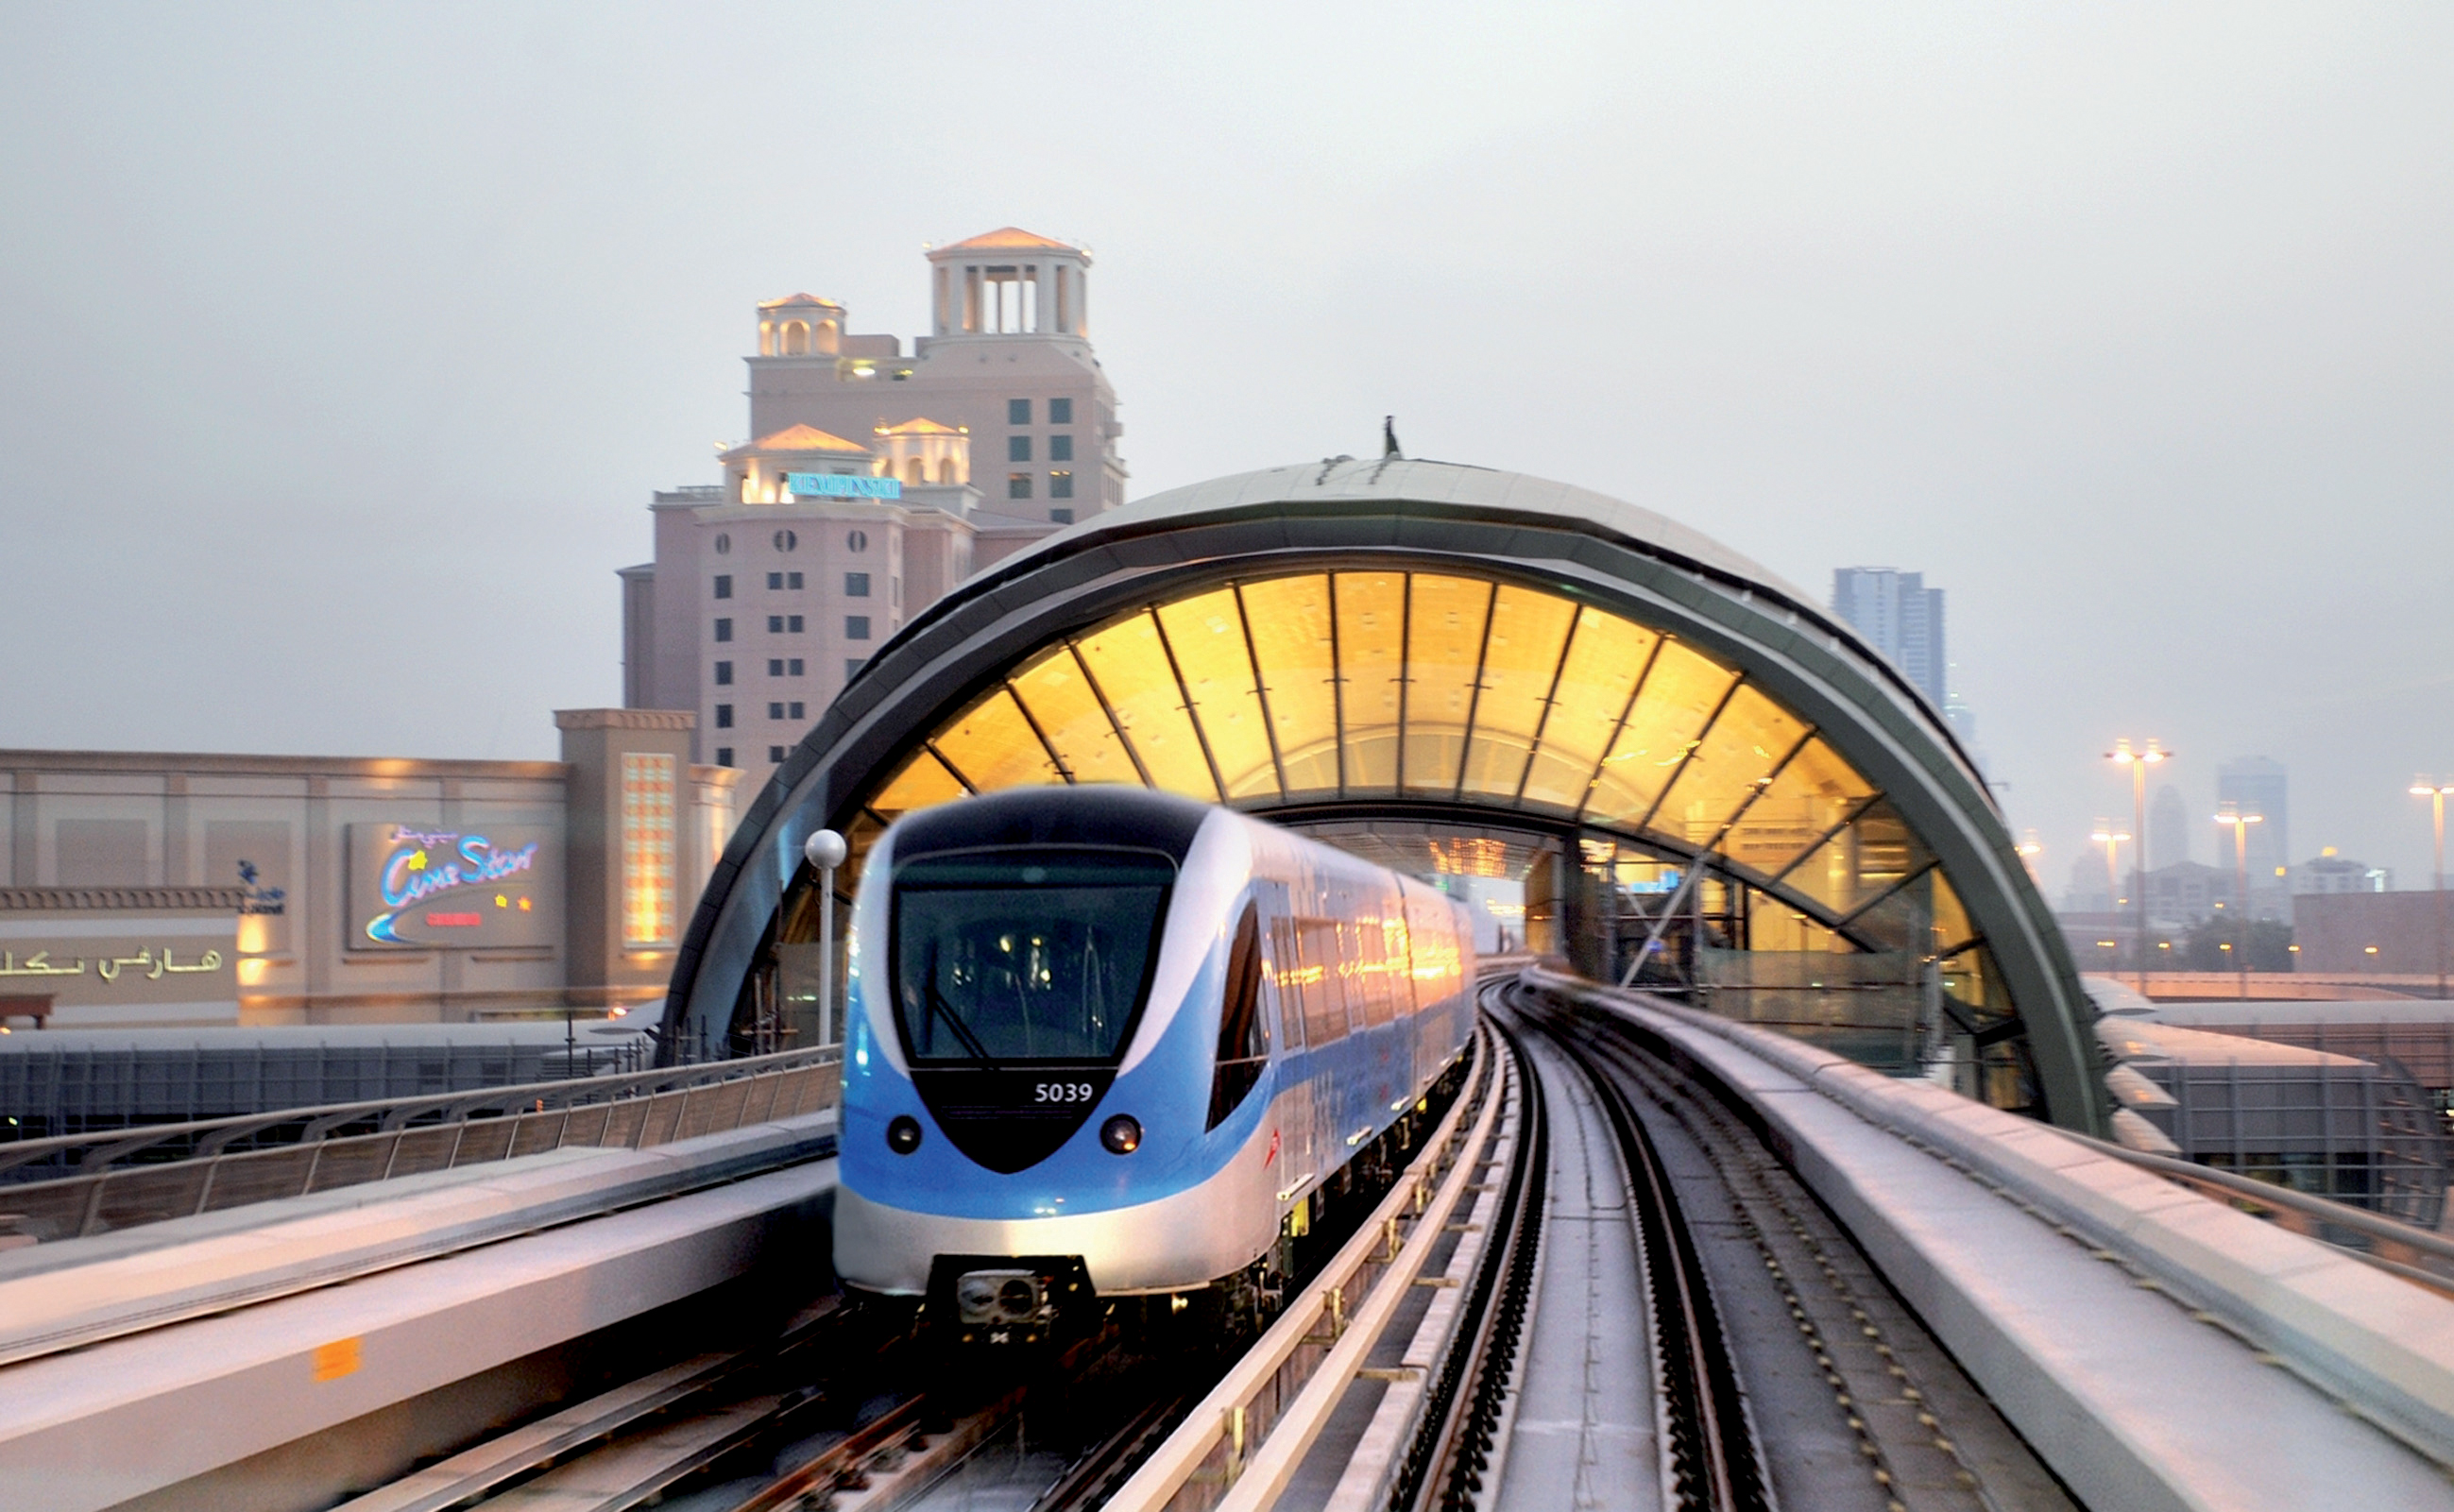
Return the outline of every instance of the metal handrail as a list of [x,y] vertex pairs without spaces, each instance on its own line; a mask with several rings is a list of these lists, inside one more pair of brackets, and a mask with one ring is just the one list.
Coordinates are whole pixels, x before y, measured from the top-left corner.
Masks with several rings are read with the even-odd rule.
[[786,1051],[768,1055],[596,1077],[285,1109],[170,1124],[104,1130],[0,1144],[0,1174],[54,1158],[72,1157],[80,1174],[96,1173],[130,1156],[183,1139],[193,1140],[188,1149],[164,1162],[217,1157],[236,1141],[301,1122],[298,1137],[283,1143],[311,1144],[331,1137],[332,1131],[365,1119],[375,1118],[377,1132],[392,1132],[431,1114],[434,1123],[461,1122],[491,1108],[506,1113],[513,1101],[536,1107],[567,1107],[640,1096],[835,1060],[839,1051],[831,1048]]
[[[2224,1200],[2243,1201],[2267,1209],[2281,1226],[2370,1260],[2396,1274],[2454,1296],[2454,1276],[2426,1267],[2431,1260],[2454,1273],[2454,1240],[2359,1207],[2182,1159],[2136,1150],[2063,1130],[2094,1150]],[[2371,1242],[2368,1248],[2346,1244],[2324,1232],[2329,1227],[2359,1234]]]

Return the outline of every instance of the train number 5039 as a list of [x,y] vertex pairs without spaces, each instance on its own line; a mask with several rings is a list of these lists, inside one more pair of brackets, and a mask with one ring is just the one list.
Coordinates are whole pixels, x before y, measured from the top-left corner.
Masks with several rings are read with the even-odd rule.
[[1066,1103],[1092,1100],[1095,1096],[1095,1090],[1091,1083],[1077,1082],[1040,1082],[1036,1085],[1035,1101],[1042,1103]]

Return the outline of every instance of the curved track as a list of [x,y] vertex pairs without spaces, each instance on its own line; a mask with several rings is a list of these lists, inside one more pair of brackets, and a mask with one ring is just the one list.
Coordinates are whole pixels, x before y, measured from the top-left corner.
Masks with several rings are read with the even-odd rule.
[[[349,1504],[351,1512],[662,1507],[737,1512],[822,1504],[846,1512],[993,1502],[1044,1512],[1081,1507],[1280,1507],[1362,1512],[1591,1504],[1700,1512],[1766,1512],[1777,1507],[1901,1512],[2069,1508],[2066,1496],[1745,1120],[1744,1106],[1618,1014],[1506,978],[1483,986],[1488,1056],[1443,1143],[1426,1149],[1373,1220],[1372,1294],[1326,1269],[1315,1284],[1338,1292],[1323,1311],[1287,1317],[1322,1373],[1265,1416],[1302,1424],[1299,1445],[1273,1450],[1258,1419],[1219,1467],[1136,1495],[1182,1435],[1219,1436],[1195,1405],[1237,1362],[1136,1357],[1106,1334],[993,1384],[922,1370],[906,1331],[880,1309],[820,1304],[768,1348],[685,1362],[496,1439]],[[1277,1455],[1275,1473],[1243,1475]]]

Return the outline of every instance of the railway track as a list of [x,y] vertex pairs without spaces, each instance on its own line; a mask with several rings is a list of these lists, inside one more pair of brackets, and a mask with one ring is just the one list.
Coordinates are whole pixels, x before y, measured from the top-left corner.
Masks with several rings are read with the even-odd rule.
[[[1567,1049],[1587,1084],[1642,1146],[1643,1191],[1663,1190],[1682,1220],[1671,1240],[1690,1284],[1717,1300],[1720,1339],[1710,1345],[1735,1397],[1711,1403],[1727,1441],[1755,1423],[1755,1502],[1711,1499],[1742,1494],[1746,1482],[1678,1481],[1676,1507],[1804,1505],[1888,1512],[1974,1512],[1977,1508],[2071,1509],[2071,1500],[1823,1209],[1730,1105],[1622,1016],[1523,991],[1513,1001],[1538,1030]],[[1671,1431],[1672,1459],[1700,1441],[1693,1429]],[[1648,1279],[1661,1267],[1647,1254]]]
[[[1568,1473],[1556,1381],[1563,1320],[1586,1341],[1585,1392],[1618,1381],[1639,1405],[1586,1403],[1572,1480],[1587,1500],[1700,1512],[1750,1512],[1780,1506],[1909,1512],[2070,1506],[2058,1486],[1741,1118],[1619,1016],[1508,979],[1484,985],[1485,1032],[1468,1085],[1374,1211],[1243,1356],[1195,1362],[1132,1354],[1109,1332],[997,1382],[925,1370],[901,1315],[823,1302],[761,1349],[687,1361],[519,1428],[347,1504],[345,1512],[609,1512],[650,1504],[696,1512],[884,1512],[992,1502],[1052,1512],[1104,1505],[1142,1512],[1278,1506],[1326,1512],[1465,1512],[1518,1504]],[[1623,1231],[1616,1246],[1552,1254],[1551,1220],[1597,1190],[1607,1200],[1578,1221]],[[1623,1278],[1569,1276],[1604,1251],[1622,1259]],[[1594,1427],[1616,1412],[1637,1431],[1616,1438]]]

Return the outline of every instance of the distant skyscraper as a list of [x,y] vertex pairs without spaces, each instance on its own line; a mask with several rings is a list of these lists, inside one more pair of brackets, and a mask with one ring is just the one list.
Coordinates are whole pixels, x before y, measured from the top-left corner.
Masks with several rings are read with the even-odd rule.
[[2167,783],[2159,787],[2150,806],[2147,826],[2147,864],[2150,870],[2193,859],[2198,827],[2185,800],[2177,786]]
[[1861,567],[1835,570],[1832,609],[1887,657],[1941,710],[1949,706],[1948,667],[1944,633],[1944,590],[1924,588],[1921,573],[1904,573],[1889,568]]
[[[2261,895],[2272,895],[2277,900],[2288,897],[2287,878],[2282,874],[2290,854],[2288,828],[2287,770],[2282,763],[2261,756],[2228,760],[2218,769],[2218,809],[2236,805],[2240,813],[2260,815],[2261,822],[2246,827],[2246,866],[2254,913],[2280,912],[2280,905],[2266,901]],[[2217,863],[2228,869],[2235,863],[2232,842],[2227,835]]]

